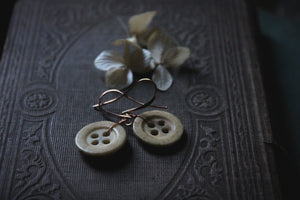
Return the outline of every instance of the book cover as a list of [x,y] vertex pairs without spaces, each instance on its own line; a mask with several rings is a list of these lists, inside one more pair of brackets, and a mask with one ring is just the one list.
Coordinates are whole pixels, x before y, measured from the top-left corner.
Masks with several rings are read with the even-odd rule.
[[[16,4],[2,56],[0,73],[0,198],[2,199],[178,199],[279,199],[271,149],[266,144],[272,142],[272,135],[269,125],[255,44],[252,24],[247,2],[238,0],[213,1],[195,0],[176,1],[166,0],[141,1],[133,0],[124,1],[116,0],[95,1],[73,0],[21,0]],[[95,58],[101,51],[111,49],[111,41],[127,36],[127,24],[130,16],[155,9],[158,13],[153,22],[153,26],[158,25],[166,32],[170,34],[175,42],[191,49],[191,56],[184,65],[170,71],[175,82],[167,92],[158,92],[155,104],[168,106],[168,110],[180,119],[184,128],[184,134],[181,140],[174,146],[164,149],[149,148],[141,143],[134,134],[131,127],[126,128],[127,141],[124,147],[114,156],[95,158],[85,156],[77,150],[74,140],[77,133],[83,126],[93,122],[107,120],[104,116],[92,108],[101,93],[107,89],[104,79],[104,73],[96,69],[93,64]],[[115,108],[123,110],[127,108],[128,104],[117,104]]]

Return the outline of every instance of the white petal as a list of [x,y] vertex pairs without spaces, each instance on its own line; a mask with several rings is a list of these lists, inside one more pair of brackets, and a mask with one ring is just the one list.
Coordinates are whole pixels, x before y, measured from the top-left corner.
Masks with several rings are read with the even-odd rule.
[[151,52],[145,49],[137,49],[130,55],[129,68],[134,72],[139,73],[141,73],[139,74],[149,72],[152,68],[153,70],[153,66],[151,65],[150,64],[153,59],[152,60]]
[[165,91],[172,85],[173,79],[171,75],[165,67],[161,65],[158,65],[156,69],[154,71],[152,76],[152,80],[156,83],[158,89],[162,91]]
[[144,58],[145,66],[150,67],[150,69],[153,69],[154,68],[153,64],[154,64],[152,55],[150,51],[146,49],[143,49],[143,54]]
[[151,53],[152,53],[152,57],[154,58],[155,62],[160,63],[161,61],[162,56],[165,50],[166,51],[168,49],[173,47],[174,45],[173,41],[163,32],[160,30],[154,31],[151,35],[148,40],[148,44],[147,46]]
[[133,35],[138,35],[146,31],[153,18],[156,14],[156,11],[149,11],[151,12],[147,12],[140,14],[132,16],[129,20],[129,25],[130,33]]
[[113,51],[103,51],[97,56],[94,62],[95,67],[98,69],[103,71],[107,71],[113,68],[119,68],[123,66],[124,64],[124,60],[122,56],[117,52]]
[[112,88],[121,89],[128,86],[132,83],[133,79],[133,76],[132,71],[126,68],[114,68],[112,69],[111,69],[106,73],[105,80],[107,87]]
[[186,59],[190,56],[190,49],[186,47],[175,47],[167,50],[164,54],[162,59],[164,64],[165,64],[168,66],[175,67],[179,66],[184,63]]

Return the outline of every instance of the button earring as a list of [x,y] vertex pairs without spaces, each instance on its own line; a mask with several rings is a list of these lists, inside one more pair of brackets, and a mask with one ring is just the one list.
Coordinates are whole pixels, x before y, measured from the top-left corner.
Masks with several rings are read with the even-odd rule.
[[[156,84],[151,80],[147,78],[142,78],[134,84],[125,92],[115,89],[111,89],[104,92],[100,96],[98,104],[92,106],[97,110],[120,119],[121,120],[117,123],[110,121],[102,121],[89,124],[81,129],[77,134],[75,138],[76,147],[84,153],[97,156],[108,155],[118,151],[125,144],[126,138],[126,130],[120,125],[133,126],[133,131],[140,140],[150,145],[157,146],[165,146],[172,145],[180,139],[183,133],[183,126],[180,120],[172,114],[168,112],[157,110],[148,111],[139,115],[133,114],[134,111],[148,107],[160,108],[161,109],[166,109],[166,106],[158,106],[152,104],[156,97],[157,89]],[[144,83],[142,82],[150,82],[154,88],[154,92],[152,98],[146,103],[141,102],[128,95],[127,93],[138,84]],[[105,109],[104,106],[115,102],[124,97],[139,105],[139,106],[122,111],[121,114],[115,113]],[[104,96],[111,93],[116,93],[120,95],[115,98],[102,102]]]
[[111,154],[117,151],[125,144],[126,140],[126,132],[124,128],[120,125],[110,121],[100,121],[89,124],[81,129],[77,134],[75,140],[76,146],[84,153],[89,155],[102,156]]
[[138,117],[134,121],[133,126],[133,130],[136,136],[144,142],[151,145],[158,146],[166,146],[171,145],[178,141],[181,137],[183,132],[183,127],[181,121],[175,116],[171,113],[157,110],[148,111],[143,113]]

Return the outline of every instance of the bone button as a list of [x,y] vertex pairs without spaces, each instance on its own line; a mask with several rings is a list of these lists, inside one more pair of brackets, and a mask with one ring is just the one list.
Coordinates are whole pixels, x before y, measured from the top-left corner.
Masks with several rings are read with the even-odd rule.
[[134,132],[136,136],[144,142],[151,145],[158,146],[167,146],[173,144],[180,139],[183,133],[183,126],[180,120],[175,116],[171,113],[157,110],[148,111],[143,113],[138,117],[134,120],[133,127]]
[[124,128],[120,125],[116,125],[111,131],[108,131],[111,126],[116,123],[109,121],[101,121],[99,122],[95,122],[87,125],[80,130],[77,134],[75,138],[75,143],[78,149],[84,153],[90,155],[99,156],[111,154],[117,151],[125,144],[126,138],[126,132]]

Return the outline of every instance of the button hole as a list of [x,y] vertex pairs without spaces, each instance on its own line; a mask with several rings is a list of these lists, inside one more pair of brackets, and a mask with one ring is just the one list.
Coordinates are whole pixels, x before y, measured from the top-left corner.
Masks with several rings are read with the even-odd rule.
[[164,133],[169,133],[169,128],[163,128],[162,131]]
[[107,131],[103,133],[103,136],[106,137],[110,135],[110,131]]
[[153,128],[155,127],[155,124],[153,122],[149,122],[147,123],[148,127]]
[[95,133],[90,136],[93,138],[98,138],[99,136],[99,135]]
[[158,131],[156,130],[151,130],[151,132],[150,133],[155,136],[158,135]]
[[164,120],[160,120],[159,122],[158,120],[158,125],[163,126],[165,125],[165,121]]
[[98,140],[94,140],[90,143],[93,145],[98,145],[99,143],[99,141]]
[[110,140],[108,139],[106,139],[102,141],[104,144],[109,144],[110,142]]

